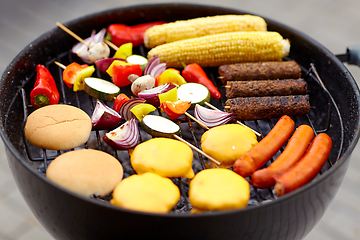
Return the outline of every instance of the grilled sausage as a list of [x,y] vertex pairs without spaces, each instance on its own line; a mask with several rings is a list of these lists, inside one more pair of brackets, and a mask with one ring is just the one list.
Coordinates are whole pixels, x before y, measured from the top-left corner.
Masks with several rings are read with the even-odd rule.
[[277,96],[296,95],[303,95],[307,93],[307,82],[302,79],[287,79],[285,80],[270,80],[248,81],[229,81],[225,87],[226,91],[226,98],[247,97]]
[[324,133],[319,133],[314,139],[311,144],[309,148],[300,160],[292,167],[281,175],[275,177],[276,183],[274,189],[275,193],[278,197],[293,191],[297,189],[311,181],[318,174],[328,158],[329,157],[332,145],[332,140],[328,135]]
[[296,79],[301,77],[301,69],[297,63],[293,60],[291,61],[274,61],[264,62],[242,63],[223,65],[219,66],[218,71],[224,85],[228,81],[258,80],[277,79]]
[[277,158],[277,159],[266,168],[260,169],[254,172],[252,175],[250,182],[253,186],[262,189],[269,188],[275,185],[275,176],[282,173],[288,169],[298,161],[303,155],[306,151],[308,147],[314,136],[314,132],[312,128],[308,125],[300,125],[296,130],[288,142],[284,150]]
[[278,121],[275,125],[265,137],[253,148],[242,156],[240,159],[236,160],[233,166],[233,170],[237,173],[243,177],[248,177],[258,169],[264,165],[270,158],[274,156],[290,137],[293,131],[295,125],[293,120],[288,116],[284,114]]
[[247,121],[268,119],[281,117],[282,115],[297,116],[306,115],[310,109],[309,96],[307,95],[291,95],[289,96],[277,96],[255,97],[248,97],[228,99],[225,103],[225,110],[228,112],[236,113],[237,119]]

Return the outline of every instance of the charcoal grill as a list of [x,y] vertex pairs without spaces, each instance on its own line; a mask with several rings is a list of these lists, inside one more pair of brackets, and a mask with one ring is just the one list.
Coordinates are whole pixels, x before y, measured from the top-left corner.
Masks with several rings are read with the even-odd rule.
[[[214,212],[194,215],[189,212],[191,206],[187,198],[188,184],[186,179],[172,179],[181,190],[181,201],[170,213],[165,215],[137,212],[115,207],[107,202],[112,196],[86,198],[79,196],[61,188],[46,179],[45,172],[48,165],[54,158],[64,152],[39,149],[25,141],[23,129],[26,118],[34,109],[29,104],[29,95],[36,77],[35,66],[39,63],[44,64],[51,72],[55,78],[61,95],[60,102],[80,107],[91,116],[96,100],[83,92],[75,93],[65,85],[62,79],[62,69],[53,63],[57,61],[65,65],[79,60],[71,54],[70,49],[77,41],[57,27],[40,37],[21,51],[8,67],[1,78],[1,135],[5,143],[9,163],[18,186],[24,198],[35,215],[48,231],[57,239],[182,239],[302,239],[320,219],[337,191],[349,164],[350,156],[359,138],[359,90],[352,76],[339,60],[321,45],[303,34],[267,18],[268,29],[280,32],[285,38],[289,38],[292,44],[290,55],[286,60],[292,59],[298,62],[302,69],[302,76],[308,82],[311,108],[308,115],[293,118],[297,126],[304,124],[310,125],[316,133],[325,132],[333,138],[333,147],[328,161],[314,181],[294,192],[277,199],[272,189],[262,190],[251,188],[251,199],[246,209],[223,212]],[[160,20],[171,21],[218,14],[243,14],[244,12],[228,9],[186,4],[167,4],[163,5],[149,5],[115,9],[87,16],[64,24],[80,36],[86,38],[92,30],[98,30],[118,21],[130,25]],[[93,148],[108,152],[118,158],[125,170],[124,178],[134,174],[127,151],[116,151],[107,146],[101,139],[104,131],[93,130],[88,142],[79,148]],[[198,147],[203,130],[188,118],[183,117],[180,124],[183,138]],[[277,119],[252,121],[243,123],[265,136],[271,130]],[[205,68],[207,74],[219,89],[223,96],[225,90],[218,78],[217,68]],[[202,155],[194,153],[194,172],[201,171],[209,163]],[[223,109],[225,98],[218,100],[212,99],[210,104]],[[142,46],[134,48],[134,53],[146,56],[147,49]],[[98,77],[110,80],[108,76],[97,70],[94,74]],[[150,136],[141,131],[141,138],[144,142]],[[347,62],[352,55],[347,53],[341,59]],[[121,88],[127,95],[131,95],[129,88]]]

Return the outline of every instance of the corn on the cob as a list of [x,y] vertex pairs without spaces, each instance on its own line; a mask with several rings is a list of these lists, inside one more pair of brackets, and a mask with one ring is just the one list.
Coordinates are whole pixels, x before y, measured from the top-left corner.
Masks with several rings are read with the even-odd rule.
[[267,25],[264,19],[258,16],[250,15],[218,15],[214,16],[204,17],[187,20],[181,20],[169,23],[151,27],[152,28],[147,29],[144,35],[144,43],[145,47],[150,48],[166,43],[173,42],[179,40],[226,32],[245,31],[267,31]]
[[213,67],[228,64],[244,62],[271,61],[278,61],[287,56],[290,50],[290,44],[288,40],[283,38],[278,32],[272,32],[268,31],[264,32],[257,31],[253,32],[235,32],[210,35],[196,38],[187,39],[161,45],[151,49],[148,53],[148,59],[150,60],[157,55],[160,57],[160,61],[166,63],[168,67],[182,68],[180,60],[186,64],[197,63],[203,67]]

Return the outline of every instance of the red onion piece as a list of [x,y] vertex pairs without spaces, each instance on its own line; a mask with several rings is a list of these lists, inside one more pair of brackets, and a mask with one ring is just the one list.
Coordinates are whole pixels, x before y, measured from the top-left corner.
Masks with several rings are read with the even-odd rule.
[[162,93],[166,92],[176,87],[176,86],[170,83],[166,83],[157,87],[139,92],[138,95],[141,98],[146,100],[146,104],[147,103],[154,105],[155,107],[159,107],[160,105],[160,101],[158,95]]
[[[93,62],[89,60],[88,55],[88,46],[82,43],[83,42],[78,42],[80,43],[75,44],[72,49],[72,53],[76,54],[76,55],[82,59],[85,63],[92,64]],[[89,45],[89,46],[100,42],[104,42],[106,31],[106,30],[104,27],[102,30],[97,33],[94,31],[93,30],[91,36],[83,40]]]
[[158,65],[159,63],[160,65],[160,60],[159,56],[156,56],[154,57],[149,61],[144,70],[144,75],[150,75],[150,73],[154,66]]
[[234,113],[229,113],[211,109],[206,108],[198,104],[196,104],[194,110],[194,117],[205,125],[210,128],[218,126],[223,125],[231,121],[236,114]]
[[93,128],[96,129],[110,129],[114,127],[119,124],[122,119],[121,115],[111,108],[107,106],[98,100],[97,101],[97,102],[91,118]]
[[115,59],[116,60],[120,60],[126,62],[126,60],[121,58],[106,58],[98,60],[95,63],[95,64],[99,70],[103,73],[106,73],[106,71]]
[[154,66],[152,70],[150,71],[150,75],[155,78],[165,71],[166,69],[166,63],[159,63],[158,65]]
[[138,121],[134,118],[127,121],[123,124],[117,128],[107,133],[103,136],[103,140],[111,147],[118,150],[127,150],[133,148],[138,145],[140,141],[139,128],[137,122]]
[[120,108],[119,112],[122,117],[127,121],[133,118],[136,118],[134,114],[130,111],[133,107],[137,105],[145,102],[145,99],[139,98],[131,98],[123,104]]

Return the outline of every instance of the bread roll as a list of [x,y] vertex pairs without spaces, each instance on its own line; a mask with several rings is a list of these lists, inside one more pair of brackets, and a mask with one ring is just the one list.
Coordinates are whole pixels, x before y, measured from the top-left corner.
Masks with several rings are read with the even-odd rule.
[[70,151],[63,154],[54,159],[49,165],[46,172],[46,176],[48,179],[64,188],[81,195],[87,197],[94,195],[103,197],[111,193],[117,184],[122,180],[123,174],[123,168],[119,161],[116,158],[109,154],[99,150],[89,149],[82,149],[80,150]]
[[78,147],[87,142],[89,138],[92,128],[91,120],[87,113],[76,107],[69,105],[60,104],[56,105],[50,105],[37,109],[28,116],[25,126],[25,137],[33,145],[43,149],[54,150],[66,150]]

